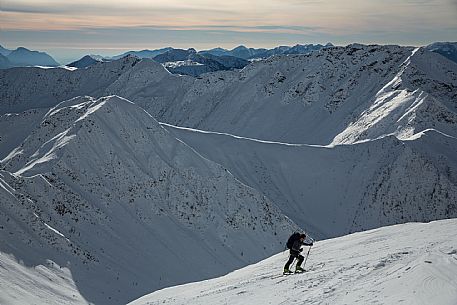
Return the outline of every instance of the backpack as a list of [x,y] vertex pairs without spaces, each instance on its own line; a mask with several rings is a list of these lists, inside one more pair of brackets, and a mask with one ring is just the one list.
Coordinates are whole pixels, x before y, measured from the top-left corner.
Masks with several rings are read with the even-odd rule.
[[300,237],[300,233],[296,232],[292,234],[287,241],[286,246],[289,249],[291,249],[295,241],[299,239]]

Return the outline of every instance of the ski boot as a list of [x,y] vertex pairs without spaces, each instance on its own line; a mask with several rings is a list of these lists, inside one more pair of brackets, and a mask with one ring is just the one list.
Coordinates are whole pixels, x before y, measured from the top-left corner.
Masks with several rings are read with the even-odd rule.
[[284,268],[283,274],[286,275],[293,274],[293,272],[287,268]]
[[301,266],[297,266],[295,270],[295,273],[301,273],[305,271]]

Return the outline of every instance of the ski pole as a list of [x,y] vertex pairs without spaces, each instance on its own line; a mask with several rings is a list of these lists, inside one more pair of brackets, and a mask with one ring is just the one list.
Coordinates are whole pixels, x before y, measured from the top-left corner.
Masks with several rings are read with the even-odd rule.
[[310,246],[308,251],[307,254],[305,261],[303,265],[303,269],[304,269],[309,255],[311,248],[311,246]]

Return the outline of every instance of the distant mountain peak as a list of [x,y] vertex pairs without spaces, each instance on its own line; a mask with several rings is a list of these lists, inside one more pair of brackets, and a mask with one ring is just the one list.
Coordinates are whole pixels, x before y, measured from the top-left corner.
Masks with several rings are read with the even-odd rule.
[[40,52],[38,51],[32,51],[24,47],[19,47],[15,50],[17,51],[24,52]]
[[240,45],[232,49],[233,52],[233,50],[237,50],[244,49],[242,50],[247,49],[249,49],[247,47],[243,45]]
[[7,56],[9,61],[15,66],[59,66],[60,64],[54,60],[51,56],[44,52],[30,50],[24,47],[18,47],[17,49],[10,52]]
[[71,67],[80,68],[86,68],[100,62],[102,62],[101,60],[97,59],[90,55],[85,55],[80,59],[69,64],[67,66]]

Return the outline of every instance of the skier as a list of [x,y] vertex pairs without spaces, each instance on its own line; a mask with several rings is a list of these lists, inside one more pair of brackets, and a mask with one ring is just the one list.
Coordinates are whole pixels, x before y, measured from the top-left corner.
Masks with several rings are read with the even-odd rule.
[[299,273],[305,270],[301,267],[302,261],[303,263],[304,257],[299,253],[303,250],[302,245],[307,246],[313,246],[313,242],[309,243],[305,243],[306,234],[301,233],[293,233],[289,238],[287,242],[287,246],[290,250],[290,255],[288,260],[284,267],[284,274],[291,274],[292,272],[289,268],[295,258],[297,258],[297,262],[296,266],[295,273]]

